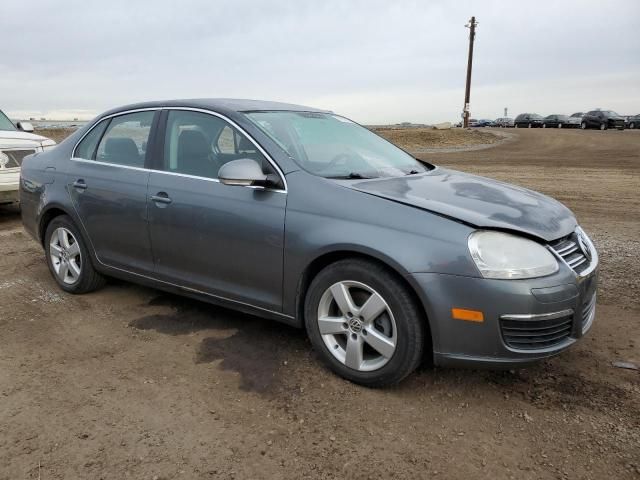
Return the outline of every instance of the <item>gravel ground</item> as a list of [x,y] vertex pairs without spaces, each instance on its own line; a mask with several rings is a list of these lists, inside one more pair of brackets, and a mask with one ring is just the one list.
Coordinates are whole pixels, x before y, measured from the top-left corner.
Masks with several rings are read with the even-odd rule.
[[[640,371],[612,367],[612,361],[640,362],[638,277],[640,273],[640,131],[511,131],[514,139],[480,151],[419,154],[427,161],[521,184],[552,195],[569,205],[595,240],[601,255],[602,279],[595,325],[586,338],[564,354],[526,369],[501,372],[422,368],[395,389],[370,390],[347,383],[321,367],[302,332],[268,321],[118,281],[93,294],[73,297],[57,289],[47,270],[41,247],[23,233],[16,208],[0,209],[0,479],[34,478],[149,479],[271,478],[528,479],[640,479]],[[435,146],[427,140],[417,151]]]

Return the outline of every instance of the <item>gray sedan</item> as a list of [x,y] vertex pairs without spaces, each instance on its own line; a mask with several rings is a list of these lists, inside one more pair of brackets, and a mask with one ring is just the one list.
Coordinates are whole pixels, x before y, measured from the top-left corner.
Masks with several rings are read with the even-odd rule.
[[60,288],[71,293],[87,293],[104,285],[106,277],[117,277],[270,318],[305,329],[320,357],[331,369],[351,381],[374,387],[400,382],[425,359],[439,365],[514,366],[550,357],[572,345],[590,329],[595,315],[598,256],[593,244],[567,208],[550,198],[527,189],[439,167],[420,161],[359,125],[329,111],[272,102],[208,99],[137,104],[105,112],[52,150],[28,156],[23,163],[20,189],[24,226],[44,248],[49,269]]

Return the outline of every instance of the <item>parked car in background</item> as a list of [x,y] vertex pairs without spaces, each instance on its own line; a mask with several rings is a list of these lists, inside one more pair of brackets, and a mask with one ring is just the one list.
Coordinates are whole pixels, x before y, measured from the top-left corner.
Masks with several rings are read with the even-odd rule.
[[636,115],[627,117],[626,123],[625,127],[629,129],[639,129],[640,127],[640,114]]
[[574,128],[579,128],[581,125],[583,114],[584,116],[583,112],[576,112],[569,116],[565,125],[564,124],[565,127]]
[[544,128],[561,128],[568,123],[569,116],[565,115],[555,114],[551,114],[544,118],[542,126]]
[[514,121],[514,128],[531,128],[542,127],[543,123],[543,117],[537,114],[533,113],[524,113],[517,116]]
[[614,111],[606,110],[594,110],[585,114],[582,119],[581,126],[582,129],[597,128],[601,130],[605,130],[611,128],[615,128],[621,130],[625,129],[625,119]]
[[56,142],[45,137],[33,134],[33,128],[29,122],[19,122],[16,126],[0,109],[0,204],[12,203],[19,201],[19,189],[20,169],[23,158],[28,155],[55,146]]
[[504,117],[503,118],[499,118],[494,121],[495,125],[499,127],[505,128],[509,128],[514,126],[514,118]]
[[493,121],[489,119],[480,119],[477,126],[480,127],[492,127],[495,125],[494,121]]
[[476,119],[469,119],[468,124],[469,127],[478,127],[479,125],[479,121]]
[[420,162],[376,134],[333,112],[288,104],[250,100],[202,100],[151,102],[118,108],[102,114],[51,151],[27,156],[23,164],[21,195],[24,228],[43,246],[49,271],[62,290],[79,295],[104,286],[106,274],[278,320],[305,330],[319,356],[337,374],[366,386],[381,386],[400,382],[426,358],[438,365],[517,366],[554,356],[579,341],[594,324],[599,254],[571,211],[556,200],[525,188]]

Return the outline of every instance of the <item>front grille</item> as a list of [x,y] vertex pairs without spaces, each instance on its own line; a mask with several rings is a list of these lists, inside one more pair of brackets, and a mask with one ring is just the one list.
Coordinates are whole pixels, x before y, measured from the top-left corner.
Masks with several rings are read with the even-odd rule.
[[35,153],[35,149],[16,149],[12,150],[1,150],[8,158],[8,162],[4,166],[5,169],[12,168],[19,168],[21,165],[24,158],[28,155]]
[[[558,314],[531,316],[506,315],[502,317],[500,322],[503,338],[506,345],[512,348],[522,350],[537,350],[555,346],[564,342],[571,335],[573,320],[573,310],[567,310]],[[547,318],[550,316],[554,318]]]
[[591,264],[583,249],[589,248],[585,243],[580,241],[576,232],[575,232],[568,236],[551,243],[550,246],[567,264],[571,268],[577,273],[580,274],[587,270]]
[[596,295],[595,292],[591,298],[584,303],[582,310],[582,332],[585,333],[591,326],[595,317]]

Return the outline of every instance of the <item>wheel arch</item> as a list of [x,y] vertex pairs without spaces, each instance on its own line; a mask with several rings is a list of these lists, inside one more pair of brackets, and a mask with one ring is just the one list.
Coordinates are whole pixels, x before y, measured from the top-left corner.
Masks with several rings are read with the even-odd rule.
[[301,326],[305,329],[304,314],[304,306],[310,284],[319,272],[328,266],[341,260],[350,259],[362,259],[380,265],[395,277],[407,290],[420,310],[426,330],[425,335],[425,346],[429,348],[429,355],[433,354],[433,346],[430,320],[426,306],[417,290],[417,286],[410,280],[411,276],[402,267],[392,260],[385,257],[376,255],[371,252],[365,252],[347,248],[343,248],[322,253],[310,261],[300,276],[297,287],[295,314]]
[[46,230],[48,226],[54,218],[64,215],[70,216],[72,219],[73,217],[66,209],[61,206],[57,205],[52,205],[48,207],[41,213],[38,224],[38,238],[41,244],[44,245],[45,239],[44,239]]

